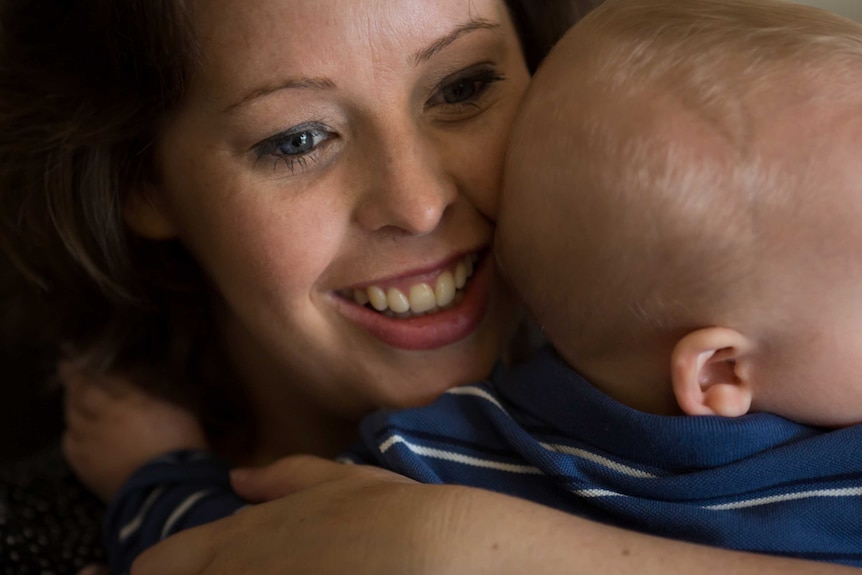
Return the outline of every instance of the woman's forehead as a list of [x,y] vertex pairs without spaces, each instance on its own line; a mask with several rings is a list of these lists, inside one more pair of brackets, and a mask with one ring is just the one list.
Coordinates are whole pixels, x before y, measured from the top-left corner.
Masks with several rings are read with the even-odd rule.
[[504,0],[255,0],[199,0],[193,15],[200,45],[202,70],[207,91],[217,87],[224,92],[225,106],[234,105],[256,91],[295,81],[323,84],[347,76],[401,74],[462,37],[478,30],[489,30],[514,38],[515,34]]
[[477,20],[499,23],[509,17],[504,0],[254,0],[197,0],[194,16],[196,30],[205,50],[204,57],[217,57],[230,50],[250,51],[263,50],[269,45],[275,54],[278,47],[289,47],[303,53],[345,54],[349,48],[364,44],[403,49],[405,56],[411,44],[427,42],[457,26]]

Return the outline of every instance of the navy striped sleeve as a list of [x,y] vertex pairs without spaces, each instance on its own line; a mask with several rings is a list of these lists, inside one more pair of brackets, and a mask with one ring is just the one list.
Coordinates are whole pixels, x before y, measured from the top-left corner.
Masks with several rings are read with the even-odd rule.
[[154,460],[137,471],[124,485],[109,507],[105,520],[103,536],[108,555],[110,573],[127,574],[134,559],[144,551],[174,533],[228,516],[248,504],[233,493],[230,486],[227,465],[204,451],[179,451]]

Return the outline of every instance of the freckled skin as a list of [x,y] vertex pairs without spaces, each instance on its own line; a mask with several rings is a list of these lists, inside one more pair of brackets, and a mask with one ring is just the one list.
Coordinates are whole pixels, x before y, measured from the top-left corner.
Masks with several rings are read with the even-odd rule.
[[251,392],[266,443],[294,412],[353,419],[377,405],[407,406],[429,401],[450,386],[485,376],[498,355],[518,315],[516,303],[495,276],[488,294],[488,311],[478,328],[464,339],[434,350],[408,351],[385,344],[339,312],[336,291],[430,266],[489,245],[494,231],[487,207],[496,205],[503,156],[512,120],[529,79],[513,25],[502,0],[364,0],[266,0],[249,4],[235,0],[209,0],[196,13],[203,62],[190,82],[188,97],[159,145],[160,183],[148,192],[160,210],[152,218],[184,242],[211,278],[224,303],[219,311],[228,351]]

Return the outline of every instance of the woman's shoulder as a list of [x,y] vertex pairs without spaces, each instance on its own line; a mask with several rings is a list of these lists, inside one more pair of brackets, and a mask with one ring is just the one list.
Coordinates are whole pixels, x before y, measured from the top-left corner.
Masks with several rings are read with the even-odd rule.
[[60,575],[73,574],[86,565],[104,561],[104,553],[101,542],[101,523],[104,505],[78,482],[64,461],[58,449],[51,449],[37,455],[12,463],[0,463],[0,575],[13,574],[20,575],[50,573]]

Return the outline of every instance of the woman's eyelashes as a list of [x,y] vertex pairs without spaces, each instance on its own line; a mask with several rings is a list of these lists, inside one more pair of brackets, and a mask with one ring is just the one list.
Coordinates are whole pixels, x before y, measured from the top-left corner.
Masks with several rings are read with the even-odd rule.
[[306,123],[277,134],[255,145],[252,149],[256,156],[258,161],[265,159],[271,160],[274,171],[283,165],[292,175],[298,171],[306,169],[309,162],[314,162],[318,160],[321,147],[336,137],[334,133],[324,125],[317,123]]
[[[495,67],[489,64],[480,64],[451,75],[439,82],[425,103],[424,110],[433,113],[435,118],[447,122],[456,122],[469,119],[482,112],[489,105],[491,86],[506,79]],[[285,168],[291,176],[305,171],[311,163],[319,161],[327,146],[340,137],[331,128],[320,122],[306,122],[274,135],[254,145],[251,149],[255,157],[255,165],[263,160],[271,162],[273,171]]]
[[448,77],[439,83],[435,91],[425,104],[426,109],[434,109],[452,120],[470,117],[483,109],[483,104],[492,86],[497,83],[505,80],[505,76],[498,72],[493,66],[485,64],[458,73]]

